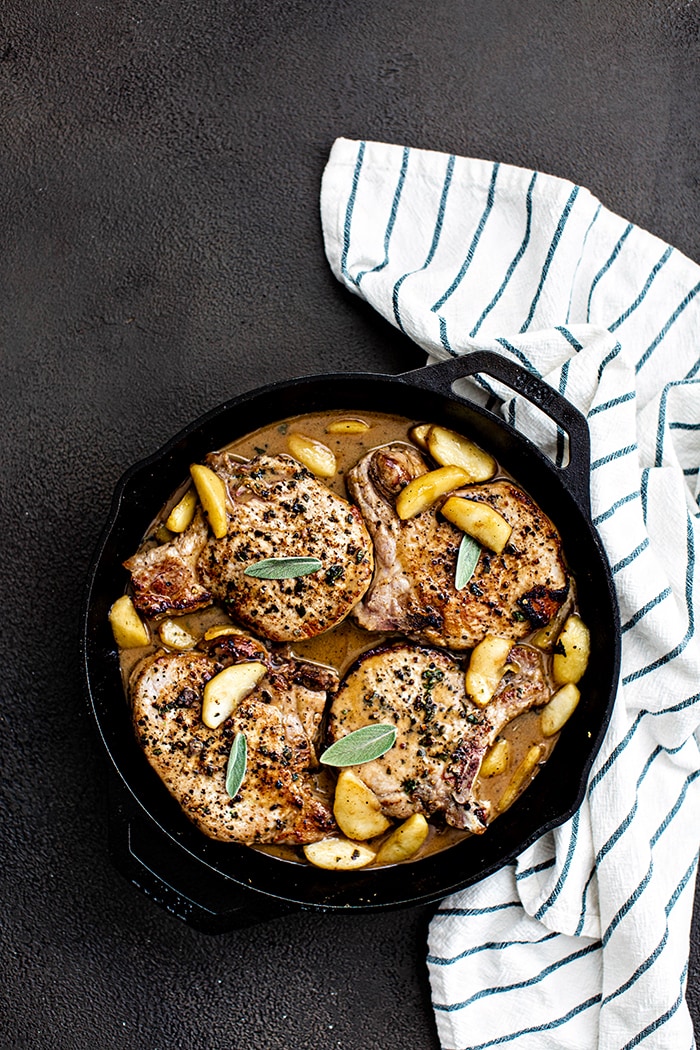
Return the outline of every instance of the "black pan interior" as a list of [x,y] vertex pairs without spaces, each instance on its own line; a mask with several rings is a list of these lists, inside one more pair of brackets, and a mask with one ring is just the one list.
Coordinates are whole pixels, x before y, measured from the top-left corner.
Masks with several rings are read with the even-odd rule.
[[[619,669],[619,631],[614,591],[605,555],[580,497],[580,477],[574,486],[541,452],[501,420],[479,406],[416,382],[418,372],[401,377],[349,374],[315,376],[274,385],[227,402],[187,428],[160,451],[127,472],[117,490],[109,520],[95,556],[85,608],[84,661],[90,704],[105,748],[119,776],[146,818],[201,864],[205,881],[207,868],[272,899],[318,909],[369,909],[434,901],[481,878],[515,857],[525,846],[572,814],[580,803],[590,767],[607,725]],[[582,700],[550,758],[528,791],[481,836],[472,836],[452,848],[405,866],[335,873],[272,858],[251,848],[211,841],[194,828],[152,770],[135,741],[121,685],[118,657],[106,616],[112,603],[124,590],[128,577],[121,564],[138,546],[148,526],[172,492],[185,480],[190,463],[256,428],[292,415],[329,409],[390,411],[418,420],[440,422],[465,432],[492,451],[559,527],[571,569],[576,577],[581,614],[591,629],[592,659],[582,685]]]

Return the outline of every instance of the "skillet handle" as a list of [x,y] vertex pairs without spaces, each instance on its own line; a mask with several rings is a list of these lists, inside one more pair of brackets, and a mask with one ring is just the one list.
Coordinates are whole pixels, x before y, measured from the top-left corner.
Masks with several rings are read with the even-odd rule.
[[204,866],[171,841],[155,824],[148,822],[131,806],[124,791],[113,780],[109,786],[109,850],[113,865],[124,877],[155,903],[196,930],[210,934],[223,933],[276,919],[295,910],[294,906],[273,901],[237,885],[214,870]]
[[510,360],[490,351],[478,350],[433,365],[402,374],[401,379],[443,395],[455,397],[452,387],[456,380],[480,373],[486,373],[523,396],[554,422],[567,434],[569,441],[569,463],[564,467],[556,467],[562,476],[562,481],[582,511],[590,519],[590,436],[587,422],[583,414],[545,381]]

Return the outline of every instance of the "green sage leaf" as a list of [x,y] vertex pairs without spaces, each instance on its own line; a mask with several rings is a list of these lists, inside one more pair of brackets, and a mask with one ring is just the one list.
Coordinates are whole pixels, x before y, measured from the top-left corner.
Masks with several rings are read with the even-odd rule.
[[481,547],[477,541],[465,533],[462,538],[459,549],[456,566],[455,579],[455,586],[457,590],[463,589],[471,578],[475,570],[481,551]]
[[327,765],[341,767],[361,764],[376,759],[388,751],[395,743],[397,732],[396,726],[389,724],[366,725],[342,738],[329,747],[320,757],[320,762]]
[[310,574],[322,568],[322,564],[318,559],[311,557],[281,557],[277,558],[266,558],[249,566],[244,570],[244,574],[250,577],[265,579],[284,579],[293,578]]
[[232,799],[237,795],[245,777],[247,762],[247,741],[244,733],[238,732],[234,738],[229,757],[226,772],[226,791]]

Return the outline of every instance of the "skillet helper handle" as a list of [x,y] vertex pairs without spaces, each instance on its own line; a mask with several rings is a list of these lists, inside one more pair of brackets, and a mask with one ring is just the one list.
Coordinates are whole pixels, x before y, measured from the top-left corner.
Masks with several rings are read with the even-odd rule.
[[123,876],[159,906],[201,933],[218,934],[268,921],[295,910],[293,905],[281,906],[244,889],[209,867],[204,872],[201,865],[170,840],[159,828],[148,822],[130,806],[125,793],[114,784],[110,784],[109,801],[109,846],[112,863]]
[[590,471],[591,467],[590,436],[587,422],[584,415],[544,380],[510,360],[490,351],[477,350],[402,375],[413,385],[419,385],[446,396],[455,396],[451,386],[458,380],[480,373],[484,373],[501,382],[528,400],[566,433],[569,441],[569,460],[566,466],[556,468],[561,475],[562,481],[582,511],[590,518]]

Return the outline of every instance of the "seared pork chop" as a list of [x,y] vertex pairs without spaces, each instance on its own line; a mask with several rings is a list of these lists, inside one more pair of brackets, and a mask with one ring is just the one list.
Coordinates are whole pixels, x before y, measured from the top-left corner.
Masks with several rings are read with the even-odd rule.
[[[198,571],[202,583],[242,623],[267,638],[277,641],[297,640],[316,636],[342,621],[369,586],[373,569],[372,544],[358,509],[333,492],[290,455],[260,455],[245,463],[225,452],[209,455],[206,462],[226,484],[229,500],[229,532],[223,539],[210,539],[199,558]],[[244,575],[247,567],[262,559],[284,557],[316,557],[323,567],[309,575],[288,579],[258,579]]]
[[449,825],[475,833],[484,832],[490,816],[490,805],[475,796],[475,783],[484,755],[504,726],[519,714],[550,699],[539,652],[530,646],[514,644],[507,661],[517,669],[505,674],[491,702],[484,708],[474,705],[466,694],[463,668],[444,651],[402,644],[366,652],[344,679],[331,705],[328,731],[333,742],[364,725],[387,722],[397,726],[396,744],[382,757],[352,768],[379,798],[385,815],[403,820],[413,814],[442,815]]
[[550,521],[524,491],[505,478],[464,488],[452,494],[491,504],[513,527],[507,548],[499,555],[483,550],[468,586],[458,591],[454,584],[457,556],[463,533],[440,516],[439,503],[408,520],[400,520],[395,509],[396,497],[409,481],[428,470],[417,448],[397,441],[374,450],[364,456],[348,474],[347,489],[362,513],[375,545],[376,573],[371,587],[353,613],[363,628],[378,631],[398,630],[413,639],[459,651],[474,647],[488,632],[515,639],[548,622],[568,596],[568,577],[562,554],[560,537]]
[[[143,660],[131,675],[130,690],[135,730],[146,757],[191,820],[205,834],[216,839],[246,843],[303,844],[321,839],[336,827],[329,805],[316,793],[312,770],[316,765],[319,727],[329,692],[337,686],[337,676],[327,669],[291,659],[278,661],[256,644],[254,650],[231,639],[211,645],[210,651],[169,652],[161,650]],[[210,729],[201,721],[202,695],[206,682],[228,665],[252,658],[265,661],[269,670],[258,686],[242,701],[232,716],[217,729]],[[227,761],[237,732],[245,733],[248,750],[247,774],[234,800],[228,796],[225,788]]]
[[[291,456],[260,455],[246,462],[227,452],[208,455],[206,463],[226,483],[228,534],[219,540],[211,535],[200,510],[187,530],[171,541],[136,554],[124,564],[131,573],[135,606],[148,617],[168,611],[192,611],[217,600],[223,602],[236,619],[262,636],[275,641],[299,640],[317,635],[340,623],[369,587],[373,571],[373,547],[358,509],[336,494]],[[246,568],[266,558],[310,557],[319,559],[322,568],[308,575],[284,579],[261,579],[245,575]]]

